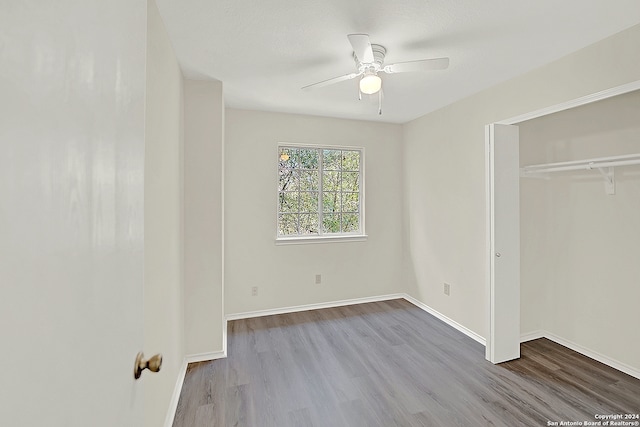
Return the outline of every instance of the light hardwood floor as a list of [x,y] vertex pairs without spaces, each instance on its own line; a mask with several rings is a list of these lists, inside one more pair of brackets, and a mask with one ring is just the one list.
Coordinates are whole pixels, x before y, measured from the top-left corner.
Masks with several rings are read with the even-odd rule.
[[173,426],[178,427],[235,426],[328,426],[547,426],[549,421],[595,421],[595,414],[640,413],[640,380],[634,378],[545,339],[523,343],[521,359],[494,366],[485,360],[483,346],[404,300],[382,302],[233,321],[229,323],[228,358],[189,365]]

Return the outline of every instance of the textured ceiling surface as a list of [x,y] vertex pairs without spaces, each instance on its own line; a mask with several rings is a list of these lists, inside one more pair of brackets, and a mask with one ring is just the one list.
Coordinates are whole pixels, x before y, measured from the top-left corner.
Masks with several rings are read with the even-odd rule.
[[[640,0],[458,0],[196,0],[156,0],[185,76],[190,78],[215,79],[223,82],[225,101],[229,107],[403,123],[501,82],[546,64],[640,22]],[[350,33],[368,33],[372,43],[386,46],[386,64],[427,58],[450,57],[450,68],[442,71],[383,75],[384,104],[382,117],[377,115],[377,96],[368,96],[358,102],[357,79],[310,91],[300,89],[306,85],[355,71],[351,47],[346,36]]]

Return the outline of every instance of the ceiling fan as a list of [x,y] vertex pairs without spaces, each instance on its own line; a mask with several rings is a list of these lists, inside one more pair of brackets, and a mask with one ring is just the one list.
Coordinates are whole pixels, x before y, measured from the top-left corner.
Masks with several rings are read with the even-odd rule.
[[362,99],[362,94],[373,94],[378,93],[379,106],[378,113],[382,115],[382,78],[377,74],[382,73],[392,74],[396,73],[426,71],[447,69],[449,65],[449,58],[438,58],[417,60],[384,65],[384,60],[386,53],[385,47],[377,44],[370,44],[369,34],[348,34],[348,38],[353,50],[353,57],[358,71],[305,86],[301,89],[313,89],[360,77],[359,86],[359,99]]

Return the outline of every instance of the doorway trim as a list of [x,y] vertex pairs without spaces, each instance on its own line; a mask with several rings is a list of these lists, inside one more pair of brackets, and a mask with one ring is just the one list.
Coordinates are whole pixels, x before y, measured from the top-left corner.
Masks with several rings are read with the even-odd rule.
[[[540,109],[494,122],[485,126],[485,146],[488,147],[490,136],[488,129],[492,124],[515,125],[522,122],[589,104],[595,102],[638,90],[640,90],[640,79],[632,82],[594,93]],[[496,306],[491,289],[492,264],[493,254],[491,248],[491,242],[494,231],[491,226],[491,219],[493,208],[490,182],[494,179],[494,172],[493,168],[485,167],[485,176],[486,188],[485,201],[486,205],[485,228],[486,232],[485,259],[486,272],[485,283],[485,291],[487,296],[488,304],[486,316],[486,327],[487,333],[485,358],[491,362],[495,363],[491,358],[490,347],[494,340],[493,332],[491,326],[491,314],[494,310]],[[484,165],[488,165],[488,157],[487,158]],[[489,156],[486,152],[485,156]]]
[[534,111],[495,122],[498,124],[506,124],[511,125],[515,124],[547,115],[578,107],[591,103],[635,91],[640,89],[640,80],[639,80],[608,89],[568,101],[540,109]]

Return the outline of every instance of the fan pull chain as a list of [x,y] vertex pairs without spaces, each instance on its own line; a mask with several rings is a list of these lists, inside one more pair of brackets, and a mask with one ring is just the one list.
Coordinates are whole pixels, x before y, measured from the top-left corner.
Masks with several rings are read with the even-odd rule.
[[382,89],[380,89],[378,93],[379,97],[378,95],[379,106],[378,113],[380,115],[382,115]]

